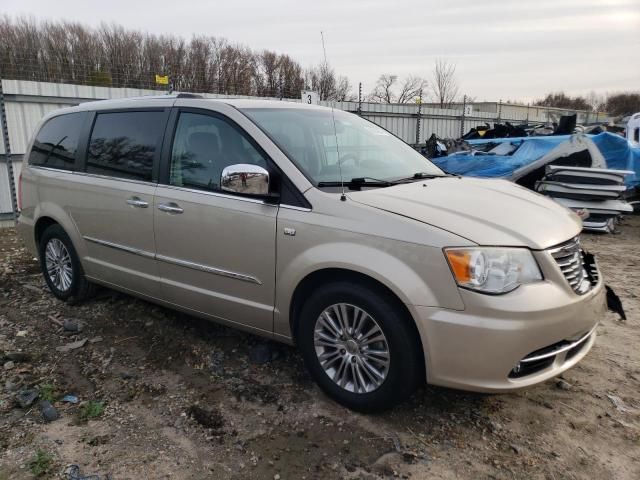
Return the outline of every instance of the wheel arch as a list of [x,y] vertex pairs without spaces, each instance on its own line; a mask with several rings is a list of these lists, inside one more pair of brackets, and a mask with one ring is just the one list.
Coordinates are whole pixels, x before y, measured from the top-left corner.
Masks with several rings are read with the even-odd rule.
[[349,281],[360,285],[364,285],[368,288],[389,300],[402,314],[413,333],[413,337],[417,343],[418,349],[421,355],[420,364],[425,366],[425,354],[419,331],[414,318],[408,307],[392,289],[378,280],[366,274],[353,270],[342,268],[323,268],[307,274],[297,285],[292,296],[289,308],[289,322],[293,341],[296,342],[299,325],[299,314],[305,299],[316,289],[323,285],[334,282],[338,279],[342,281]]
[[42,216],[35,222],[34,227],[34,239],[37,251],[39,251],[40,245],[40,240],[46,229],[55,224],[61,225],[60,222],[49,216]]

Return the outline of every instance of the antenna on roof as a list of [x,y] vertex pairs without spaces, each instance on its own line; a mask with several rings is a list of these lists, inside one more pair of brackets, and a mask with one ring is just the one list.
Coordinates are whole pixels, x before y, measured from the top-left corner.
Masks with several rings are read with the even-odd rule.
[[[333,101],[331,104],[332,119],[335,139],[336,143],[337,161],[339,169],[340,178],[341,186],[341,192],[340,201],[346,201],[347,199],[345,192],[344,179],[342,174],[341,163],[337,133],[334,110]],[[321,31],[321,38],[324,57],[324,68],[328,70],[328,65],[325,44],[323,31]],[[322,68],[321,70],[321,81],[322,79]]]

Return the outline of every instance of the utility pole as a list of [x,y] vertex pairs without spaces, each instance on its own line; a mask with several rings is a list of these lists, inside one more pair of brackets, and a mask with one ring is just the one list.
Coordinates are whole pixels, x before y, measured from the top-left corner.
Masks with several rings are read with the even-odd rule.
[[17,217],[18,209],[15,185],[14,180],[14,174],[11,155],[10,141],[6,116],[5,102],[1,78],[0,80],[0,107],[1,125],[7,170],[13,215],[14,219]]
[[462,138],[464,134],[465,117],[466,107],[466,100],[467,98],[466,93],[463,97],[462,112],[460,119],[460,138]]
[[362,82],[359,82],[358,99],[358,115],[362,116]]
[[416,146],[420,144],[421,123],[422,101],[422,89],[420,89],[418,97],[418,107],[417,114],[416,131],[416,135],[415,140]]

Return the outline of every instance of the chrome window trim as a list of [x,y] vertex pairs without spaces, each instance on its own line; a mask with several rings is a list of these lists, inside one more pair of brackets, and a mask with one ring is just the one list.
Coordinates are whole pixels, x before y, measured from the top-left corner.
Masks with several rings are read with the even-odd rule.
[[161,255],[112,242],[103,240],[88,236],[82,236],[86,241],[110,248],[116,249],[144,257],[145,258],[154,259],[159,261],[213,274],[261,285],[263,284],[259,279],[251,275],[235,272],[192,262]]
[[42,170],[56,172],[61,172],[71,174],[77,173],[73,171],[73,170],[60,168],[56,168],[43,166],[30,164],[31,163],[26,163],[26,165],[29,168]]
[[156,186],[159,184],[156,182],[150,182],[141,180],[137,180],[119,177],[91,173],[83,172],[71,172],[76,175],[94,178],[109,180],[121,181],[135,184],[152,186]]
[[176,265],[222,276],[236,279],[260,285],[263,285],[260,280],[253,276],[236,272],[230,271],[188,261],[178,259],[162,255],[156,255],[157,260]]
[[80,176],[103,179],[108,180],[121,181],[135,184],[152,186],[154,187],[158,185],[157,183],[144,181],[104,175],[89,173],[57,168],[47,167],[29,164],[29,168],[44,170],[48,171],[68,173],[73,175]]
[[[238,200],[251,203],[260,204],[268,206],[278,207],[278,204],[274,203],[268,203],[263,200],[221,193],[212,191],[196,189],[187,187],[175,186],[176,185],[159,184],[158,186],[162,188],[166,188],[174,190],[183,191],[192,193],[203,194],[223,198]],[[156,193],[156,196],[163,196],[160,194]]]
[[302,207],[285,204],[280,204],[281,209],[282,208],[299,211],[306,212],[310,212],[313,210],[310,208]]
[[142,256],[142,257],[154,259],[156,254],[144,250],[131,247],[108,241],[88,236],[82,236],[86,241],[111,248]]

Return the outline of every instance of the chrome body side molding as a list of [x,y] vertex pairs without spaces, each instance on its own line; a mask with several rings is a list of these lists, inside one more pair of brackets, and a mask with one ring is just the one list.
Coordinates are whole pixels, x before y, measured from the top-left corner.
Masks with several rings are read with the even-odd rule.
[[236,272],[230,271],[196,263],[178,259],[162,255],[156,255],[156,259],[160,261],[192,269],[227,277],[260,285],[263,283],[260,280],[253,276]]
[[120,250],[147,258],[154,259],[168,263],[196,270],[252,283],[262,285],[262,282],[256,277],[246,274],[230,271],[196,263],[182,260],[162,255],[157,255],[151,252],[146,251],[111,242],[88,236],[83,236],[86,241],[107,247]]
[[82,236],[86,241],[111,248],[124,251],[130,253],[135,254],[147,258],[154,259],[155,257],[154,253],[115,243],[103,240],[88,236]]

